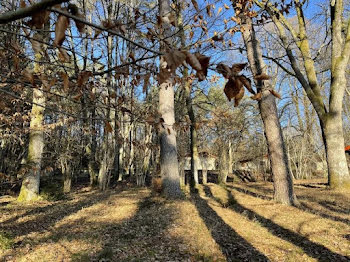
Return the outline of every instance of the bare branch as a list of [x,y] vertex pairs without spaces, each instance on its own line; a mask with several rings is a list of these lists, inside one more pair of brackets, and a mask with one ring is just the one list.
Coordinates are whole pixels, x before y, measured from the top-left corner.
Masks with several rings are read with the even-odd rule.
[[108,29],[102,26],[91,23],[80,17],[72,15],[71,14],[55,8],[53,8],[49,10],[60,14],[73,19],[80,22],[92,27],[105,31],[122,38],[123,39],[131,43],[136,46],[153,53],[159,55],[163,55],[162,53],[151,49],[128,38],[122,34],[114,30]]
[[0,14],[0,24],[4,24],[23,18],[33,15],[35,13],[57,4],[61,4],[63,2],[69,2],[69,0],[42,0],[41,2],[37,3],[25,8],[20,8],[14,11],[7,12],[3,14]]

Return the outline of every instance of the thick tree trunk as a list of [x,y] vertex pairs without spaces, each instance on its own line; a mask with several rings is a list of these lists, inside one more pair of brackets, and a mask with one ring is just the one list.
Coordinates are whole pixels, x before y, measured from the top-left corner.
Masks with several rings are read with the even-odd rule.
[[[33,88],[33,103],[31,111],[30,131],[29,136],[29,140],[27,160],[27,167],[28,169],[24,177],[18,198],[18,201],[31,201],[36,200],[39,196],[40,177],[42,156],[44,145],[44,141],[43,122],[46,98],[41,88]],[[40,73],[42,69],[39,63],[35,63],[34,68],[34,73]],[[35,59],[39,62],[42,58],[42,54],[38,52],[35,55]]]
[[44,146],[44,136],[42,123],[44,115],[44,108],[35,104],[45,105],[45,98],[43,92],[39,89],[33,89],[33,100],[33,104],[31,112],[30,130],[29,139],[29,144],[27,160],[28,169],[24,177],[18,199],[18,201],[30,201],[38,199],[40,180],[42,154]]
[[[270,159],[271,169],[273,175],[274,185],[274,198],[277,202],[289,205],[295,204],[296,198],[294,193],[292,177],[289,169],[288,160],[285,148],[281,129],[278,117],[276,104],[274,96],[270,93],[269,89],[271,89],[270,85],[268,81],[256,81],[258,92],[262,92],[262,98],[259,102],[259,107],[264,126],[265,134],[267,142]],[[245,29],[242,33],[246,48],[249,62],[253,75],[257,75],[265,72],[264,71],[265,65],[262,57],[262,53],[260,44],[256,37],[251,18],[245,18]]]
[[[160,139],[160,161],[163,192],[167,198],[177,198],[182,196],[182,192],[180,186],[180,179],[179,175],[177,153],[176,134],[173,126],[175,122],[174,101],[174,89],[173,80],[171,77],[160,82],[159,99],[159,111],[161,115],[161,124],[159,133]],[[170,5],[168,0],[159,0],[159,12],[161,17],[168,15],[171,11]],[[164,28],[163,36],[171,35],[169,28]],[[160,74],[167,75],[168,73],[166,68],[160,68]],[[168,27],[168,26],[163,23],[163,27]]]
[[350,178],[348,170],[347,162],[344,150],[344,140],[342,122],[341,113],[332,117],[328,117],[324,124],[324,129],[325,143],[327,155],[328,171],[328,182],[331,189],[344,190],[342,189],[350,190]]
[[164,122],[159,133],[160,137],[160,158],[161,174],[164,193],[167,197],[174,198],[178,197],[182,195],[180,187],[180,179],[179,175],[177,153],[176,140],[176,136],[175,131],[173,128],[173,124],[175,123],[174,108],[174,93],[173,84],[169,81],[161,84],[159,94],[159,111]]
[[[296,76],[303,87],[318,116],[320,121],[327,159],[328,166],[328,177],[330,187],[334,189],[344,189],[348,188],[349,172],[345,167],[347,166],[344,148],[344,144],[340,144],[344,139],[341,131],[335,131],[336,125],[340,130],[342,127],[342,120],[340,115],[342,114],[342,104],[346,82],[345,73],[350,55],[350,24],[347,22],[346,37],[343,36],[345,22],[344,19],[344,9],[342,0],[330,1],[330,13],[332,42],[331,40],[332,54],[331,83],[329,101],[329,112],[325,105],[318,82],[315,65],[312,56],[306,28],[306,23],[303,11],[303,4],[298,0],[296,0],[295,8],[297,12],[298,24],[298,33],[281,14],[278,16],[274,13],[271,2],[266,5],[258,1],[255,1],[259,6],[265,8],[271,16],[279,32],[279,35]],[[290,46],[290,43],[285,32],[285,28],[287,28],[298,48],[303,58],[306,78],[301,70]],[[335,139],[330,135],[335,132]],[[340,147],[337,150],[336,145]]]
[[344,94],[347,82],[345,73],[348,65],[350,54],[350,23],[347,24],[346,38],[343,37],[343,25],[345,21],[343,17],[344,13],[343,0],[338,0],[336,1],[331,1],[330,10],[331,8],[331,22],[332,44],[332,57],[331,80],[329,107],[329,112],[326,117],[324,135],[325,135],[328,166],[328,173],[329,185],[331,189],[344,190],[350,191],[350,177],[345,154],[344,145],[344,139],[342,122],[343,102]]

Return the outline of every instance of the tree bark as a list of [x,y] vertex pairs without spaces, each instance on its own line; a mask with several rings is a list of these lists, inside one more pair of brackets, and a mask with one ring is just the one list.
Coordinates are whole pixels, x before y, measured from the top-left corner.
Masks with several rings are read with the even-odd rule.
[[[329,111],[326,107],[321,94],[317,78],[315,65],[312,57],[307,34],[305,18],[303,13],[302,4],[299,0],[295,0],[298,22],[298,33],[288,22],[284,16],[280,13],[276,17],[276,9],[269,3],[265,4],[257,0],[253,0],[257,5],[267,10],[272,18],[278,30],[279,36],[285,49],[296,77],[303,87],[319,118],[324,143],[328,166],[328,179],[330,188],[335,189],[350,189],[350,177],[347,165],[344,149],[344,140],[342,128],[342,104],[346,83],[345,72],[350,56],[350,23],[347,24],[346,35],[345,40],[342,33],[343,17],[344,8],[342,0],[331,1],[331,5],[332,53],[331,61],[332,61],[330,94],[329,99]],[[302,56],[305,73],[305,78],[302,71],[299,67],[291,48],[284,29],[287,28]]]
[[[180,185],[180,179],[178,167],[176,135],[173,126],[175,122],[174,101],[174,90],[173,79],[170,77],[160,82],[159,99],[159,112],[161,115],[161,122],[159,134],[160,138],[160,161],[163,192],[166,197],[173,198],[177,198],[182,196]],[[165,16],[171,12],[170,5],[168,0],[159,0],[159,11],[160,17]],[[163,37],[171,34],[169,27],[163,23]],[[160,68],[160,74],[168,74],[167,69]],[[162,51],[164,51],[164,47],[161,47]]]
[[[289,169],[288,160],[286,152],[281,129],[278,117],[276,102],[274,97],[270,92],[271,87],[269,81],[262,81],[258,80],[256,84],[258,92],[262,92],[262,97],[259,103],[259,107],[264,126],[265,134],[270,158],[271,170],[273,176],[274,186],[274,197],[275,201],[281,203],[289,205],[294,205],[296,202],[296,198],[294,193],[292,177]],[[256,37],[255,31],[252,22],[251,18],[245,18],[244,25],[245,29],[242,34],[245,45],[246,46],[248,59],[253,75],[257,75],[265,73],[265,65],[262,57],[262,53],[260,44]]]
[[196,124],[196,119],[192,104],[191,91],[191,87],[189,83],[185,81],[184,85],[186,100],[186,104],[189,117],[191,122],[190,133],[190,140],[191,162],[191,170],[190,185],[192,188],[198,185],[198,167],[200,159],[199,160],[198,147],[197,135]]
[[[33,103],[31,111],[31,116],[29,138],[27,161],[27,171],[22,182],[20,192],[18,197],[18,201],[31,201],[39,199],[40,176],[41,172],[41,164],[44,145],[44,136],[43,123],[46,100],[45,94],[42,90],[43,86],[39,87],[35,87],[33,90]],[[41,66],[39,62],[34,62],[34,74],[38,75],[43,72],[45,72],[43,66]],[[44,57],[43,53],[47,51],[41,50],[42,52],[35,51],[35,61],[41,61]],[[49,24],[45,24],[46,30],[49,26]],[[42,85],[47,85],[47,82]],[[35,40],[31,43],[34,44]]]
[[226,184],[229,171],[228,155],[228,151],[227,147],[222,145],[220,155],[221,159],[220,160],[220,172],[218,178],[219,185],[220,184]]

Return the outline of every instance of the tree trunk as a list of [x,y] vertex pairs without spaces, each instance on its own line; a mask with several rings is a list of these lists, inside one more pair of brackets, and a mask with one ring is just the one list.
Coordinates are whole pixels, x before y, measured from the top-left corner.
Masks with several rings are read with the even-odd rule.
[[219,184],[226,184],[227,179],[229,171],[228,155],[228,151],[226,147],[224,146],[221,147],[220,158],[221,156],[220,163],[220,171],[218,179]]
[[65,163],[65,167],[63,171],[63,191],[66,195],[66,193],[70,193],[71,189],[72,179],[72,174],[71,169],[69,163]]
[[[298,33],[293,27],[285,18],[281,13],[277,16],[274,11],[271,3],[265,4],[256,0],[255,1],[258,5],[269,13],[278,29],[279,35],[296,76],[303,87],[319,118],[327,158],[328,168],[328,174],[329,184],[332,189],[348,189],[350,178],[345,156],[344,145],[340,143],[344,140],[342,132],[342,120],[341,116],[342,112],[342,104],[346,83],[345,72],[349,60],[350,54],[350,23],[347,23],[346,36],[344,39],[344,9],[342,0],[330,1],[331,35],[332,35],[331,48],[332,55],[331,60],[332,64],[331,71],[331,83],[329,101],[329,110],[328,112],[322,97],[320,86],[318,82],[315,65],[313,60],[306,28],[306,22],[303,10],[303,3],[297,0],[295,5],[298,21]],[[306,79],[302,71],[298,66],[297,60],[293,54],[290,43],[285,32],[285,28],[287,28],[302,56]],[[338,131],[334,130],[336,126],[340,129]],[[335,139],[330,135],[335,133]],[[336,145],[340,147],[337,150]]]
[[111,160],[108,154],[109,153],[107,149],[105,149],[103,153],[103,158],[102,158],[99,170],[98,177],[98,182],[99,188],[101,191],[105,191],[108,187],[110,180],[110,175],[109,168]]
[[[44,145],[44,141],[43,122],[46,98],[42,90],[43,87],[37,87],[33,89],[33,102],[31,112],[30,131],[29,136],[29,140],[27,160],[27,171],[24,177],[18,198],[18,201],[31,201],[36,200],[39,196],[40,177],[42,156]],[[43,69],[37,61],[34,65],[34,73],[37,74],[41,73]],[[40,52],[35,52],[35,60],[38,61],[42,60],[43,56]]]
[[24,177],[18,198],[18,201],[32,201],[37,199],[39,194],[40,179],[41,167],[42,156],[44,145],[44,137],[43,128],[42,124],[44,115],[44,108],[35,104],[45,105],[45,97],[43,93],[40,89],[33,89],[33,103],[37,103],[32,105],[30,126],[29,143],[28,153],[27,160],[28,169]]
[[331,86],[330,90],[329,111],[324,124],[325,128],[324,133],[326,141],[326,145],[328,166],[329,185],[331,189],[344,190],[350,190],[350,178],[344,147],[344,139],[342,122],[343,102],[344,94],[347,82],[345,73],[348,65],[350,54],[350,23],[347,22],[346,38],[343,37],[343,23],[346,24],[343,18],[344,12],[343,0],[338,0],[336,1],[331,1],[331,18],[332,48]]
[[[288,205],[292,205],[296,203],[296,198],[294,193],[292,177],[289,169],[288,160],[285,148],[281,129],[278,117],[276,102],[274,97],[270,92],[271,87],[268,80],[263,82],[259,80],[260,81],[256,81],[257,91],[262,93],[262,97],[259,103],[259,107],[264,126],[265,134],[268,146],[271,168],[274,184],[274,197],[275,201]],[[262,53],[260,44],[256,37],[251,18],[245,18],[245,29],[242,34],[245,45],[247,50],[247,54],[249,62],[253,75],[258,75],[264,73],[265,64],[262,57]]]
[[[160,160],[161,172],[163,191],[165,195],[170,198],[177,198],[182,196],[180,185],[180,179],[179,175],[177,153],[176,134],[173,126],[175,122],[174,101],[174,90],[173,79],[170,77],[160,82],[159,99],[159,112],[161,115],[162,121],[159,133],[160,137]],[[160,17],[164,17],[172,11],[168,0],[160,0],[159,4],[159,9]],[[163,37],[171,34],[169,27],[163,23],[164,32],[163,33]],[[168,74],[167,69],[160,67],[160,74],[164,75]]]
[[186,104],[189,117],[191,122],[190,135],[190,139],[191,161],[191,168],[190,187],[192,188],[198,185],[198,167],[200,159],[199,160],[198,148],[197,135],[196,124],[196,120],[195,115],[192,104],[191,92],[191,88],[189,83],[187,82],[186,81],[185,86]]
[[338,189],[340,190],[345,189],[350,190],[350,177],[348,171],[347,160],[344,151],[344,140],[342,122],[341,114],[332,117],[328,117],[324,124],[324,128],[325,144],[327,153],[328,173],[328,182],[331,189]]
[[204,185],[207,184],[207,171],[208,170],[204,169],[202,171],[202,182]]

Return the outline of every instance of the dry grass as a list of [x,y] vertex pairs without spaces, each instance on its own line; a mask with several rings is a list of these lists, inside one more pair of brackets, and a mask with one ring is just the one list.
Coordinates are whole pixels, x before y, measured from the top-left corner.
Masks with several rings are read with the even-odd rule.
[[296,192],[301,203],[300,207],[289,207],[273,203],[270,199],[272,195],[272,184],[266,183],[232,184],[225,188],[212,184],[199,187],[199,194],[188,194],[187,199],[179,201],[169,201],[153,195],[148,189],[138,189],[134,188],[101,193],[85,190],[73,193],[70,199],[53,202],[43,202],[27,205],[18,204],[11,198],[0,198],[0,261],[227,261],[350,261],[350,200],[348,195],[327,191],[321,181],[307,181],[307,183],[297,181]]

